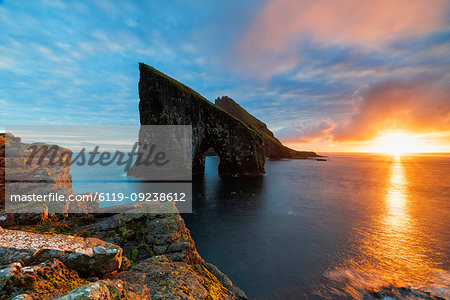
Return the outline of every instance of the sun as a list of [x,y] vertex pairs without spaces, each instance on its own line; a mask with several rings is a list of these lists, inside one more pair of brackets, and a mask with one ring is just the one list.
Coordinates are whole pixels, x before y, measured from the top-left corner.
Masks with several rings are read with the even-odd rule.
[[385,153],[393,155],[402,155],[410,153],[416,153],[421,152],[425,143],[416,136],[407,134],[402,132],[395,132],[393,133],[389,133],[374,140],[373,142],[373,146],[371,150],[373,152]]

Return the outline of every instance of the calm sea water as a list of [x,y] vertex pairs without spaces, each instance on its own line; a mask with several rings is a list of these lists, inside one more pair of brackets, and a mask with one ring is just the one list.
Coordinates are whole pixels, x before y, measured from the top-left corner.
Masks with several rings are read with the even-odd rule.
[[[331,154],[326,163],[307,160],[266,161],[266,175],[260,178],[222,178],[217,175],[218,157],[207,157],[206,176],[193,180],[193,213],[183,215],[201,256],[218,267],[252,299],[320,299],[363,298],[367,291],[385,288],[409,288],[419,296],[427,292],[450,299],[450,158],[443,156],[413,156],[395,157],[383,155],[353,155]],[[98,183],[76,182],[84,175],[74,168],[74,192],[98,191]],[[114,183],[109,189],[134,191],[136,183],[131,182],[121,186]]]
[[265,299],[332,298],[361,298],[368,289],[384,287],[404,287],[431,292],[450,299],[450,159],[446,157],[394,157],[382,155],[331,155],[327,162],[304,160],[266,161],[266,175],[260,179],[220,178],[217,174],[218,157],[208,157],[206,176],[194,182],[194,213],[183,216],[203,258],[215,264],[252,298]]

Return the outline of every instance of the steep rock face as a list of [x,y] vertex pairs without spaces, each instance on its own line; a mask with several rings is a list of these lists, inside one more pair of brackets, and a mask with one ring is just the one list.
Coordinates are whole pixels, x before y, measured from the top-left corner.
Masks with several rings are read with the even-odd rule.
[[[65,216],[69,213],[88,213],[98,211],[100,201],[75,201],[41,202],[19,203],[16,208],[11,200],[7,208],[5,204],[5,196],[11,194],[28,195],[26,194],[47,195],[54,193],[66,196],[73,194],[72,185],[72,177],[70,171],[71,158],[72,154],[71,150],[55,145],[50,145],[42,143],[27,144],[22,142],[20,137],[16,137],[10,133],[0,134],[0,226],[23,225],[34,225],[42,222],[51,217],[58,217]],[[55,164],[49,163],[54,153],[57,159]],[[44,154],[40,147],[54,149]],[[59,160],[63,156],[64,164]],[[40,163],[41,155],[45,158]],[[95,200],[95,195],[91,193],[85,193],[92,195]],[[9,180],[7,186],[5,180]],[[32,154],[37,150],[37,154]]]
[[[41,143],[36,143],[32,144],[22,143],[20,137],[16,137],[11,134],[6,133],[4,137],[4,147],[6,148],[2,154],[6,154],[5,165],[7,169],[6,178],[10,181],[24,181],[18,183],[39,181],[49,183],[49,185],[40,185],[36,193],[59,192],[57,193],[68,195],[73,193],[72,188],[72,178],[70,172],[70,167],[72,152],[68,149],[54,145],[49,145]],[[42,161],[40,161],[42,153],[41,149],[48,147],[50,151],[44,154]],[[57,158],[54,165],[50,161],[54,153]],[[16,191],[21,191],[21,188],[15,188]],[[62,161],[58,160],[62,157]]]
[[[0,210],[5,209],[5,194],[17,194],[21,195],[34,194],[47,195],[51,193],[57,193],[65,195],[73,194],[72,187],[72,180],[70,172],[70,165],[72,152],[68,149],[52,145],[40,144],[32,144],[22,143],[21,138],[8,133],[0,135]],[[0,225],[6,226],[6,217],[9,223],[24,224],[37,223],[45,220],[49,216],[59,213],[68,213],[70,202],[61,202],[45,203],[42,202],[38,203],[19,204],[17,208],[12,205],[7,208],[8,215],[1,218]],[[35,147],[54,147],[57,158],[62,156],[67,160],[67,164],[58,164],[53,165],[49,163],[50,159],[54,152],[50,151],[40,163],[40,158],[41,152],[34,156]],[[6,178],[10,182],[5,186]]]
[[265,156],[271,159],[288,158],[302,158],[317,157],[316,153],[305,151],[297,151],[289,148],[281,144],[281,143],[267,127],[267,125],[249,113],[231,98],[225,96],[216,99],[215,104],[245,124],[260,135],[264,142],[264,148]]
[[264,164],[265,160],[262,140],[259,135],[237,119],[219,108],[188,87],[147,65],[140,63],[139,97],[140,123],[144,125],[192,125],[193,161],[192,175],[203,174],[205,163],[205,153],[212,146],[220,157],[220,163],[218,167],[219,174],[230,175],[260,175],[264,173]]

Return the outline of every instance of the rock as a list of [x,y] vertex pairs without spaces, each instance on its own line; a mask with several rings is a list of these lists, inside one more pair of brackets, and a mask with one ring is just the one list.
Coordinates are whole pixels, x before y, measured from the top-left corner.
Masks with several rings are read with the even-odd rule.
[[21,208],[10,211],[13,215],[14,217],[15,223],[22,224],[24,223],[29,224],[37,224],[44,221],[48,219],[48,209],[47,205],[38,203],[37,204],[30,206],[32,207],[25,208]]
[[[39,195],[48,195],[57,193],[66,197],[73,194],[72,187],[72,178],[70,173],[71,151],[65,148],[41,143],[28,144],[22,143],[20,138],[12,136],[14,135],[7,133],[0,136],[0,210],[6,208],[6,213],[0,214],[0,226],[29,225],[33,225],[41,223],[49,218],[62,217],[67,216],[68,213],[81,215],[87,213],[94,213],[98,211],[100,203],[95,194],[91,193],[82,194],[92,196],[95,201],[65,201],[48,202],[44,203],[40,202],[21,203],[15,208],[15,202],[9,202],[5,208],[5,195],[14,194],[25,195],[33,193]],[[49,152],[40,164],[39,162],[41,151],[31,161],[31,165],[26,165],[33,152],[33,147],[55,147],[56,158],[66,154],[66,164],[59,164],[53,165],[49,164],[49,157],[54,152]],[[8,170],[5,176],[5,143],[7,155],[6,161]],[[5,187],[5,178],[11,181]]]
[[[48,195],[52,193],[58,193],[66,196],[72,194],[72,184],[70,171],[71,151],[67,149],[53,145],[48,145],[40,143],[30,144],[22,143],[20,137],[15,137],[9,133],[0,135],[0,209],[6,209],[7,215],[7,221],[2,225],[23,224],[36,224],[45,220],[51,215],[57,214],[66,214],[69,206],[69,202],[53,202],[44,204],[39,202],[21,203],[10,201],[6,206],[5,199],[6,195],[26,195],[33,194]],[[49,163],[51,157],[54,152],[58,158],[63,155],[66,159],[65,163],[53,165]],[[47,147],[52,150],[46,154],[42,161],[39,161],[42,151],[33,157],[33,152],[42,147]],[[9,181],[8,185],[4,184],[7,179]]]
[[98,197],[98,194],[95,194],[90,192],[88,193],[82,194],[79,196],[87,196],[92,197],[93,201],[75,201],[69,202],[69,206],[68,207],[67,212],[71,214],[79,214],[92,213],[96,213],[99,211],[100,207],[100,201]]
[[15,277],[16,277],[19,272],[20,268],[22,268],[22,266],[19,262],[15,262],[5,266],[1,266],[0,269],[0,291],[4,290],[7,285],[10,284],[10,280],[11,280]]
[[65,299],[69,300],[82,299],[96,299],[100,300],[107,299],[111,299],[109,291],[106,285],[100,282],[95,282],[93,283],[89,283],[77,288],[66,294],[56,299],[60,300]]
[[7,215],[3,213],[0,213],[0,227],[4,227],[7,226]]
[[[139,93],[140,101],[139,105],[141,125],[192,125],[192,151],[193,158],[192,171],[193,175],[204,174],[205,160],[205,154],[209,148],[213,147],[220,157],[220,163],[218,167],[218,173],[225,175],[261,175],[265,173],[264,168],[265,159],[264,154],[263,142],[259,135],[237,119],[216,106],[193,90],[149,66],[139,63],[140,70]],[[129,170],[129,175],[137,175],[136,166]]]
[[15,263],[0,270],[0,281],[6,279],[6,284],[0,290],[0,299],[52,299],[62,295],[83,284],[88,282],[80,278],[76,272],[67,268],[62,262],[56,259],[52,259],[43,263],[32,266],[24,267],[19,263]]
[[231,98],[224,96],[225,97],[220,97],[215,100],[215,104],[245,124],[260,135],[264,142],[264,148],[265,156],[271,159],[290,158],[303,158],[316,157],[317,153],[306,151],[300,151],[294,150],[283,145],[281,143],[267,127],[267,125],[249,113]]
[[19,261],[27,265],[31,265],[43,262],[49,259],[56,258],[60,260],[70,268],[75,270],[81,274],[92,274],[101,276],[119,270],[122,259],[122,249],[118,246],[104,242],[95,238],[89,238],[75,237],[67,235],[47,235],[21,231],[0,229],[0,264],[8,264]]
[[33,300],[33,297],[29,295],[25,294],[22,294],[18,295],[11,299],[14,300]]
[[130,299],[139,300],[150,299],[148,288],[142,284],[133,284],[119,280],[101,280],[81,286],[56,299],[59,300],[68,300],[91,299],[98,299],[100,300],[109,299],[113,300],[118,299]]
[[176,261],[182,261],[191,264],[204,263],[196,250],[194,241],[185,225],[184,221],[178,213],[164,214],[145,213],[145,208],[141,204],[141,208],[134,208],[124,213],[100,219],[95,223],[76,228],[72,233],[76,235],[81,232],[88,236],[95,237],[122,247],[124,255],[132,260],[133,263],[146,259],[155,255],[165,255],[170,259]]
[[214,265],[210,263],[206,263],[205,262],[204,267],[216,277],[219,282],[239,299],[245,299],[247,298],[244,292],[239,288],[233,285],[230,279],[224,274]]
[[409,287],[389,286],[387,287],[380,287],[374,290],[368,290],[364,293],[363,298],[364,300],[373,299],[414,299],[435,300],[444,300],[445,298],[434,294],[428,291],[419,289],[416,289]]
[[131,266],[131,262],[127,257],[123,256],[121,266],[119,271],[124,271],[128,270]]
[[230,280],[228,287],[223,285],[220,280],[203,265],[189,265],[182,262],[172,262],[164,256],[156,256],[141,262],[133,267],[128,271],[119,273],[113,276],[113,278],[122,280],[128,282],[139,282],[145,284],[149,290],[151,299],[247,299],[244,293],[236,287],[233,287]]

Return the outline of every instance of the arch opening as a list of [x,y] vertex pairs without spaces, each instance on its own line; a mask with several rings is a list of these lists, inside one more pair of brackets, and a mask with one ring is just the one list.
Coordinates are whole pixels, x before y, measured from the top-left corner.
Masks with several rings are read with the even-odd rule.
[[219,172],[220,156],[218,152],[212,147],[208,147],[207,151],[205,153],[205,158],[204,163],[205,173],[203,174],[218,174]]

